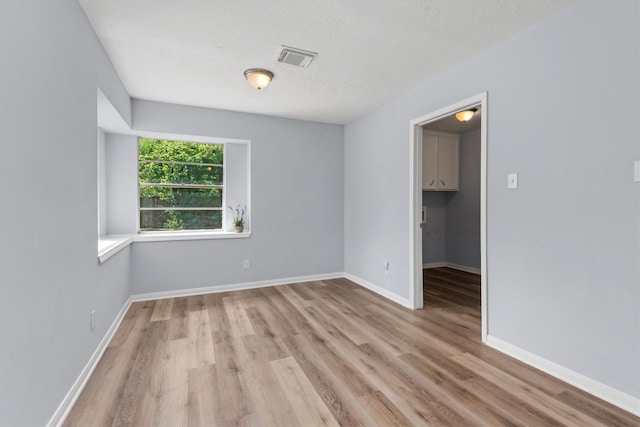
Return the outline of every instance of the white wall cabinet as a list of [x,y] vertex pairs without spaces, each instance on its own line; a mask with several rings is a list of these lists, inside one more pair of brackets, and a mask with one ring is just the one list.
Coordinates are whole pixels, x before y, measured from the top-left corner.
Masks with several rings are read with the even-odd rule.
[[459,187],[459,135],[424,130],[423,135],[422,168],[422,189],[428,191],[458,191]]

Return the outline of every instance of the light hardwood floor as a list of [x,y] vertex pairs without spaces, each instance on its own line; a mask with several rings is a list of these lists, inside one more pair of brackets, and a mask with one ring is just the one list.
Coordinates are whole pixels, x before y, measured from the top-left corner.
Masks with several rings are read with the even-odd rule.
[[243,425],[266,426],[482,425],[529,426],[558,425],[593,426],[640,426],[640,419],[480,344],[479,276],[444,268],[425,270],[425,310],[411,311],[384,299],[345,279],[135,303],[130,309],[64,425],[69,426],[186,426]]

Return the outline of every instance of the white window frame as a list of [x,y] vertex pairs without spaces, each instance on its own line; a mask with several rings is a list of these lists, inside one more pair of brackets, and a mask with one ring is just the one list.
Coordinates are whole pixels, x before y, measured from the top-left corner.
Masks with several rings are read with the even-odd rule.
[[[156,138],[152,138],[144,136],[138,136],[137,157],[138,168],[141,161],[139,155],[140,139],[143,138],[161,140],[176,141],[188,143],[217,145],[222,146],[223,156],[223,164],[214,164],[193,162],[150,160],[144,160],[144,162],[153,163],[203,166],[222,167],[222,185],[192,184],[140,183],[139,174],[137,174],[137,230],[138,234],[159,233],[186,233],[221,232],[224,230],[226,215],[225,204],[226,206],[226,192],[225,188],[226,176],[226,143],[218,142],[195,141],[190,139]],[[140,207],[140,193],[141,187],[152,187],[205,189],[220,189],[222,193],[221,207],[196,207],[192,208],[186,207],[179,208],[173,207]],[[221,211],[221,219],[220,228],[184,230],[179,229],[175,230],[170,229],[164,230],[141,230],[140,225],[140,220],[142,211],[166,211],[166,210],[189,211],[189,210],[208,211]]]

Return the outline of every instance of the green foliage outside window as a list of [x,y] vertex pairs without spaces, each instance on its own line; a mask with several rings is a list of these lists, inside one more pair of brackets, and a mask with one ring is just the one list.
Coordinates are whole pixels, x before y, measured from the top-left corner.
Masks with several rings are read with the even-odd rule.
[[139,138],[140,230],[179,230],[220,229],[222,225],[223,166],[223,145],[143,138]]

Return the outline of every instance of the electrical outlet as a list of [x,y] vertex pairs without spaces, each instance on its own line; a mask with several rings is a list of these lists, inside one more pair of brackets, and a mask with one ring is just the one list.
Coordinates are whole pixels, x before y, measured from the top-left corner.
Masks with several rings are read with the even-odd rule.
[[389,274],[390,263],[387,260],[384,264],[384,268],[385,274]]
[[90,313],[90,329],[92,332],[95,328],[95,310],[92,310]]
[[250,263],[248,259],[243,261],[243,269],[247,270],[250,269]]

